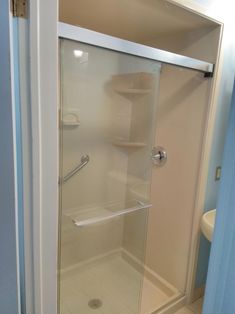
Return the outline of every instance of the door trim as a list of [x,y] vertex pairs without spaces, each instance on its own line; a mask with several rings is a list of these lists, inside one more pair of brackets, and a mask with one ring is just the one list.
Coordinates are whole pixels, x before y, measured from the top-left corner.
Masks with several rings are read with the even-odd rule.
[[29,63],[29,71],[28,75],[29,109],[30,145],[28,154],[31,162],[30,176],[30,180],[31,213],[32,217],[31,222],[32,236],[33,274],[34,306],[34,314],[57,314],[57,281],[58,239],[58,163],[59,152],[58,129],[58,34],[57,26],[58,18],[58,0],[31,0],[29,7],[28,35]]

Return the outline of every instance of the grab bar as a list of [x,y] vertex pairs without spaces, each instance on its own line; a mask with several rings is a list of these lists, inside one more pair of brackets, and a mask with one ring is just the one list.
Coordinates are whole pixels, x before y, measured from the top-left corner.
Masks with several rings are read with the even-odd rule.
[[90,158],[88,155],[83,155],[81,158],[81,163],[75,168],[66,175],[64,177],[62,180],[63,184],[64,183],[66,182],[78,172],[89,162]]

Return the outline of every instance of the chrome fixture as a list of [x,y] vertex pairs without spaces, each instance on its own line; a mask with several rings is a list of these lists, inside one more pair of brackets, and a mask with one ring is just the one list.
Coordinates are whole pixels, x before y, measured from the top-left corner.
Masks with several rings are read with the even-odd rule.
[[62,180],[63,183],[67,182],[67,181],[83,168],[88,163],[90,159],[89,155],[84,155],[81,157],[81,161],[80,164],[66,175]]
[[155,147],[153,147],[152,152],[152,158],[153,164],[157,166],[161,166],[165,165],[165,164],[167,160],[167,154],[164,148],[163,148],[159,146]]

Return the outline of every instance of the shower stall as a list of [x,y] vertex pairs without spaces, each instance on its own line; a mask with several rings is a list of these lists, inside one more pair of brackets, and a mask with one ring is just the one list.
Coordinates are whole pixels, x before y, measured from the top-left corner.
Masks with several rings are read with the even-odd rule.
[[59,295],[58,300],[60,314],[86,314],[90,313],[105,314],[146,314],[157,313],[185,295],[187,279],[193,215],[203,141],[203,136],[206,124],[213,64],[135,43],[64,23],[59,23],[60,75],[61,98],[60,113],[60,219],[60,226],[58,280]]

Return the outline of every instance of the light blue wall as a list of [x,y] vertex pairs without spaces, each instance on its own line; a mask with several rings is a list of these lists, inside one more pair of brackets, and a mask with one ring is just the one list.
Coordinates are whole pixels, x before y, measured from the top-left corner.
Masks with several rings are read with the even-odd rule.
[[[206,190],[205,207],[204,205],[205,211],[216,207],[220,181],[215,181],[215,173],[216,167],[221,165],[228,119],[232,93],[235,69],[235,40],[234,36],[231,36],[231,30],[234,26],[234,18],[231,13],[233,4],[230,0],[193,0],[194,3],[201,5],[205,8],[205,13],[217,18],[219,21],[224,22],[223,41],[223,46],[222,69],[218,97],[215,101],[217,108],[215,127],[213,138],[212,151],[211,151],[207,186]],[[207,272],[210,250],[210,243],[202,235],[200,241],[198,264],[195,284],[196,288],[203,286],[206,281]]]
[[[213,140],[212,149],[210,157],[209,173],[208,178],[206,193],[205,206],[205,211],[216,208],[217,201],[220,181],[215,181],[215,172],[217,166],[221,166],[222,162],[224,147],[225,137],[227,128],[230,105],[230,101],[232,92],[231,83],[234,73],[232,73],[226,77],[226,68],[223,74],[223,80],[221,83],[221,88],[224,91],[217,100],[217,111],[215,124],[215,128],[213,136]],[[198,262],[196,280],[195,287],[197,288],[202,286],[205,284],[206,280],[208,266],[210,251],[210,242],[202,235],[200,240],[200,244]],[[227,60],[232,60],[230,57],[229,53],[231,52],[227,51]]]
[[0,0],[0,35],[1,39],[0,50],[0,143],[1,147],[0,162],[0,198],[1,202],[0,217],[0,313],[5,314],[15,314],[19,313],[19,298],[17,264],[18,259],[17,256],[16,229],[16,209],[15,205],[16,199],[15,176],[16,176],[14,164],[15,160],[14,149],[13,107],[11,87],[12,87],[10,48],[9,7],[10,1]]
[[232,107],[228,133],[227,137],[223,162],[223,171],[219,196],[217,207],[217,214],[215,228],[215,232],[211,252],[206,290],[205,303],[204,302],[203,314],[231,314],[235,313],[235,299],[234,295],[235,291],[235,192],[234,194],[235,188],[235,91],[234,91],[232,103]]

